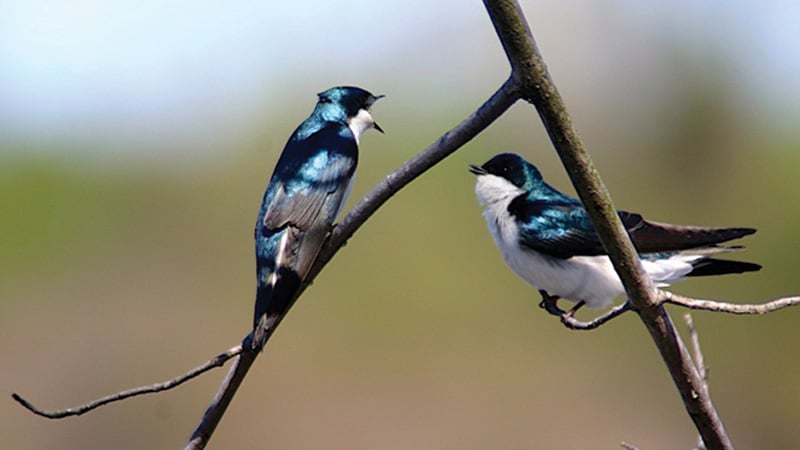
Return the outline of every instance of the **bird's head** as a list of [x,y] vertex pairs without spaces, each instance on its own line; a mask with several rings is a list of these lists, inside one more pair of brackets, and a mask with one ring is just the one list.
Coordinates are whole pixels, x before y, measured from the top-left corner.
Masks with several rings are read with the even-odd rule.
[[481,166],[473,165],[470,166],[470,171],[479,177],[486,176],[493,176],[501,178],[521,190],[530,191],[542,183],[542,176],[538,169],[519,155],[514,153],[502,153],[493,157]]
[[315,111],[326,120],[344,122],[350,127],[357,139],[365,131],[371,127],[383,133],[381,127],[375,122],[369,110],[377,100],[383,97],[383,95],[374,95],[367,91],[358,87],[348,86],[339,86],[327,90],[318,94],[318,101]]

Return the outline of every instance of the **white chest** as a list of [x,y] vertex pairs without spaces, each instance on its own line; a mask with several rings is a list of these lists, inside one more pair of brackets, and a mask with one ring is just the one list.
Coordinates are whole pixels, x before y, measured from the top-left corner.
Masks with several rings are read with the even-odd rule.
[[513,271],[531,285],[536,288],[572,301],[585,301],[589,307],[601,308],[607,305],[616,297],[624,293],[624,289],[607,256],[581,256],[565,259],[552,257],[521,245],[519,239],[519,228],[514,217],[508,213],[508,205],[517,196],[524,192],[500,177],[485,175],[477,178],[476,194],[485,208],[483,214],[487,222],[490,233],[505,261]]

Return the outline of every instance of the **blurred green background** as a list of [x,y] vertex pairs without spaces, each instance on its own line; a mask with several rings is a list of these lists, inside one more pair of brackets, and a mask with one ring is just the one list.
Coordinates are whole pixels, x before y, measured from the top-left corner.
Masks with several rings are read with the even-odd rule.
[[[250,326],[254,288],[252,229],[264,186],[286,138],[314,106],[315,93],[337,84],[355,84],[388,96],[373,109],[386,134],[368,133],[363,139],[360,165],[350,207],[384,176],[478,107],[509,75],[505,58],[480,2],[295,2],[290,4],[128,1],[67,3],[11,0],[0,15],[0,353],[4,360],[0,374],[0,448],[182,448],[225,372],[220,369],[176,390],[107,406],[82,417],[50,421],[32,415],[10,400],[16,391],[44,408],[68,407],[118,390],[171,378],[239,342]],[[634,316],[623,317],[594,332],[570,332],[537,307],[538,295],[505,267],[486,230],[466,167],[502,151],[517,151],[536,163],[553,185],[573,192],[532,107],[521,102],[478,138],[398,194],[361,229],[299,301],[249,375],[212,440],[210,448],[369,449],[617,448],[623,440],[647,449],[687,449],[697,434],[647,333]],[[800,292],[796,266],[800,220],[800,142],[796,130],[800,117],[798,5],[789,2],[593,1],[523,1],[530,24],[578,129],[619,207],[638,211],[655,220],[702,225],[757,226],[739,257],[765,265],[760,273],[684,282],[675,292],[747,303]],[[786,310],[761,317],[738,317],[698,312],[694,316],[710,371],[711,395],[738,448],[800,448],[799,310]],[[681,328],[683,310],[673,310]]]

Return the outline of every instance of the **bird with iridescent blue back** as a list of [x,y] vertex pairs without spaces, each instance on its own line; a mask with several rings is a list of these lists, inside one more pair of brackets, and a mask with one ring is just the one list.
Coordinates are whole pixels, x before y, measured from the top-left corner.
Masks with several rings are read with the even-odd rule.
[[[584,304],[591,308],[603,308],[625,293],[620,279],[616,273],[582,203],[577,199],[564,194],[547,184],[537,168],[517,154],[502,152],[481,166],[472,165],[469,170],[477,176],[476,192],[491,234],[505,261],[521,278],[540,291],[545,302],[561,298],[577,303],[571,313]],[[712,228],[672,225],[645,220],[640,214],[618,211],[618,215],[638,252],[644,269],[655,285],[663,288],[688,277],[757,271],[760,265],[745,262],[713,258],[712,255],[741,248],[719,244],[755,233],[753,228]]]
[[288,310],[301,283],[305,279],[349,194],[358,161],[358,145],[361,134],[370,128],[383,132],[370,114],[370,108],[380,97],[358,87],[342,86],[332,88],[318,94],[318,101],[310,116],[298,126],[283,149],[263,198],[255,228],[255,246],[257,266],[257,290],[254,319],[253,347],[261,349],[276,325]]

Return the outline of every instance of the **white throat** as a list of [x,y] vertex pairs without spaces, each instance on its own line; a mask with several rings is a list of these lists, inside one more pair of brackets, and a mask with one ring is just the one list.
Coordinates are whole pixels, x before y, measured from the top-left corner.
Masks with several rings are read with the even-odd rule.
[[477,176],[475,192],[481,204],[488,207],[501,203],[503,208],[512,200],[526,191],[516,186],[504,178],[495,175],[487,174]]
[[360,109],[356,115],[347,119],[348,126],[353,134],[357,143],[359,143],[360,137],[366,130],[374,126],[374,120],[369,111],[365,109]]

